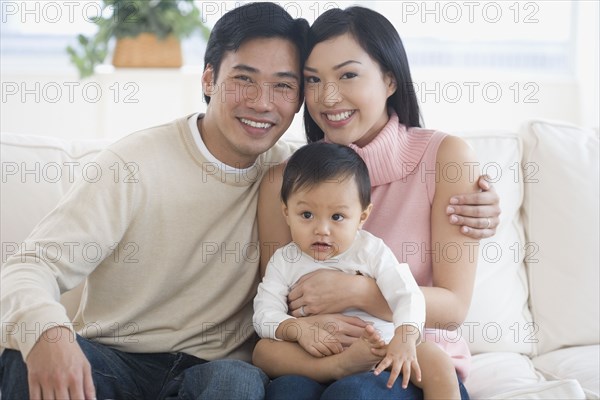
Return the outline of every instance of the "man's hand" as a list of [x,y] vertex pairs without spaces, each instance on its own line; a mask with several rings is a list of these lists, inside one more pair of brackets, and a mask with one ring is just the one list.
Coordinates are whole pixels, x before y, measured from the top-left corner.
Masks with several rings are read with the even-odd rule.
[[451,224],[461,226],[461,232],[465,235],[474,239],[478,239],[489,238],[495,234],[500,221],[499,216],[501,212],[499,205],[499,197],[492,185],[488,181],[488,177],[484,175],[479,177],[478,184],[482,191],[477,193],[463,194],[451,197],[449,206],[447,208],[446,212],[449,216],[449,220]]
[[29,396],[33,399],[95,399],[96,395],[91,372],[91,367],[71,331],[65,327],[53,327],[44,332],[31,350],[26,360],[28,372]]

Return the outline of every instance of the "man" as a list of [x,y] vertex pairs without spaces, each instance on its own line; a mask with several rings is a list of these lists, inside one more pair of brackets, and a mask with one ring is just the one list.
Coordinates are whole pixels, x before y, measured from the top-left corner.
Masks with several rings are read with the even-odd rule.
[[[251,321],[253,299],[259,279],[257,234],[255,224],[258,184],[267,168],[284,160],[292,153],[288,145],[276,144],[301,106],[302,68],[307,21],[293,19],[283,8],[271,3],[255,3],[231,10],[216,23],[207,46],[202,84],[208,103],[206,115],[187,117],[165,125],[132,134],[103,151],[96,160],[102,168],[102,177],[97,183],[78,182],[31,234],[21,252],[10,258],[2,268],[2,346],[16,350],[5,350],[1,360],[2,398],[90,398],[262,398],[268,379],[262,371],[246,362],[226,358],[250,359],[254,331]],[[65,246],[90,243],[98,244],[106,257],[98,263],[82,257],[73,260],[28,251],[51,241]],[[59,301],[59,294],[87,279],[81,307],[72,325]],[[128,245],[139,249],[133,257],[113,257],[119,251],[123,254]],[[114,166],[129,173],[115,182]]]
[[[268,379],[261,370],[239,359],[250,360],[253,343],[252,302],[259,279],[259,260],[256,225],[257,189],[267,168],[288,158],[293,149],[278,141],[301,106],[302,69],[307,21],[292,18],[283,8],[271,3],[252,3],[227,12],[215,25],[207,46],[202,86],[208,103],[206,115],[195,114],[161,126],[134,133],[105,149],[96,159],[103,173],[99,182],[77,182],[56,208],[36,227],[20,251],[2,266],[1,284],[2,346],[14,350],[5,350],[0,359],[1,394],[4,399],[41,398],[208,398],[262,398]],[[101,248],[103,259],[61,257],[36,250],[53,248],[48,243],[61,244],[63,256],[75,245],[93,244]],[[59,301],[59,295],[86,280],[86,286],[78,314],[71,323]],[[497,197],[493,191],[477,202],[497,207]],[[472,230],[473,235],[490,235],[497,221],[488,230]],[[465,220],[473,227],[485,219]],[[115,168],[127,172],[115,176]]]

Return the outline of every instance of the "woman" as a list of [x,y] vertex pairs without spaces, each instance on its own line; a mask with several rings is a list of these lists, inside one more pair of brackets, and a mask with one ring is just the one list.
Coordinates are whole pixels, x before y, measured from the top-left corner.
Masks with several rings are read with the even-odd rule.
[[[452,339],[445,329],[454,330],[464,321],[471,301],[477,258],[477,242],[465,236],[447,215],[449,199],[457,193],[467,193],[463,198],[479,207],[453,207],[467,217],[460,222],[472,227],[466,233],[476,238],[490,234],[489,228],[496,227],[499,211],[495,193],[477,197],[478,185],[469,169],[476,161],[471,149],[459,138],[420,128],[419,111],[406,56],[400,37],[389,21],[374,11],[359,7],[329,10],[316,20],[309,32],[309,56],[305,65],[305,126],[309,142],[322,140],[352,146],[368,164],[372,185],[373,212],[364,229],[382,238],[400,261],[408,263],[426,298],[427,311],[425,339],[436,343],[451,359],[460,379],[467,377],[470,354],[464,341]],[[370,358],[357,359],[358,351],[348,351],[322,358],[314,358],[294,343],[262,341],[255,348],[254,362],[272,377],[281,376],[270,384],[266,397],[309,398],[405,398],[423,395],[411,384],[405,391],[397,382],[390,390],[385,387],[390,372],[375,375],[366,371]],[[321,271],[305,276],[289,295],[289,308],[293,317],[305,317],[323,326],[335,327],[334,333],[347,346],[364,332],[365,323],[347,317],[327,315],[356,307],[378,317],[390,320],[391,313],[374,282],[368,278],[327,271]],[[259,204],[259,235],[262,247],[261,264],[263,271],[274,250],[290,241],[290,232],[280,211],[281,165],[262,182]],[[460,382],[460,396],[468,398],[466,391]]]

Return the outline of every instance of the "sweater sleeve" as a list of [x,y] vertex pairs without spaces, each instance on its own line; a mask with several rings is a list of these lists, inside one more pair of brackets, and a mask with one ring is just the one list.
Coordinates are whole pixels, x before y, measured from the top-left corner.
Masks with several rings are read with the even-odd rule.
[[289,293],[289,286],[284,272],[285,262],[283,255],[282,249],[278,249],[272,257],[267,267],[263,281],[259,284],[257,294],[254,300],[254,308],[253,323],[256,331],[261,338],[268,338],[278,340],[274,335],[280,323],[287,319],[292,318],[288,313],[287,297]]
[[378,250],[372,253],[373,256],[372,261],[373,273],[377,283],[393,314],[393,320],[394,328],[404,325],[414,325],[419,331],[421,339],[423,336],[423,329],[425,322],[425,299],[423,294],[412,274],[407,263],[400,263],[390,249],[379,239]]
[[22,244],[18,252],[7,259],[0,272],[0,312],[2,324],[1,331],[2,346],[20,350],[24,360],[43,332],[52,327],[65,326],[74,330],[64,308],[60,303],[60,294],[77,286],[113,251],[125,232],[131,220],[135,193],[141,184],[138,173],[126,177],[114,174],[115,168],[123,169],[128,164],[110,150],[104,150],[88,167],[80,180],[74,184],[61,200],[55,209],[42,220]]

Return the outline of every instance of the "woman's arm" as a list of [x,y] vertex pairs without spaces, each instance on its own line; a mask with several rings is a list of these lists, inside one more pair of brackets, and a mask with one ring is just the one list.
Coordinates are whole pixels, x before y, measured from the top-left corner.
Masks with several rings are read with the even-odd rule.
[[[473,176],[471,168],[476,159],[472,149],[460,138],[449,136],[443,140],[438,150],[437,161],[436,185],[431,214],[431,247],[435,250],[432,256],[433,268],[433,287],[422,287],[426,300],[427,315],[426,320],[426,327],[455,330],[465,319],[470,305],[473,290],[478,254],[478,240],[471,239],[462,234],[459,227],[451,224],[446,214],[446,209],[450,198],[457,193],[478,193],[478,182],[473,179],[479,176],[478,170]],[[452,171],[452,177],[448,172],[446,177],[444,172]]]
[[391,321],[392,313],[375,280],[366,276],[349,274],[331,270],[318,270],[303,276],[292,288],[288,296],[290,313],[297,318],[301,316],[301,307],[304,306],[305,315],[329,314],[342,312],[350,308],[360,309],[378,318]]
[[291,236],[289,228],[283,216],[280,195],[285,164],[281,164],[270,168],[264,176],[259,189],[257,216],[258,222],[258,232],[260,244],[260,264],[261,276],[264,276],[268,262],[277,249],[291,242]]

